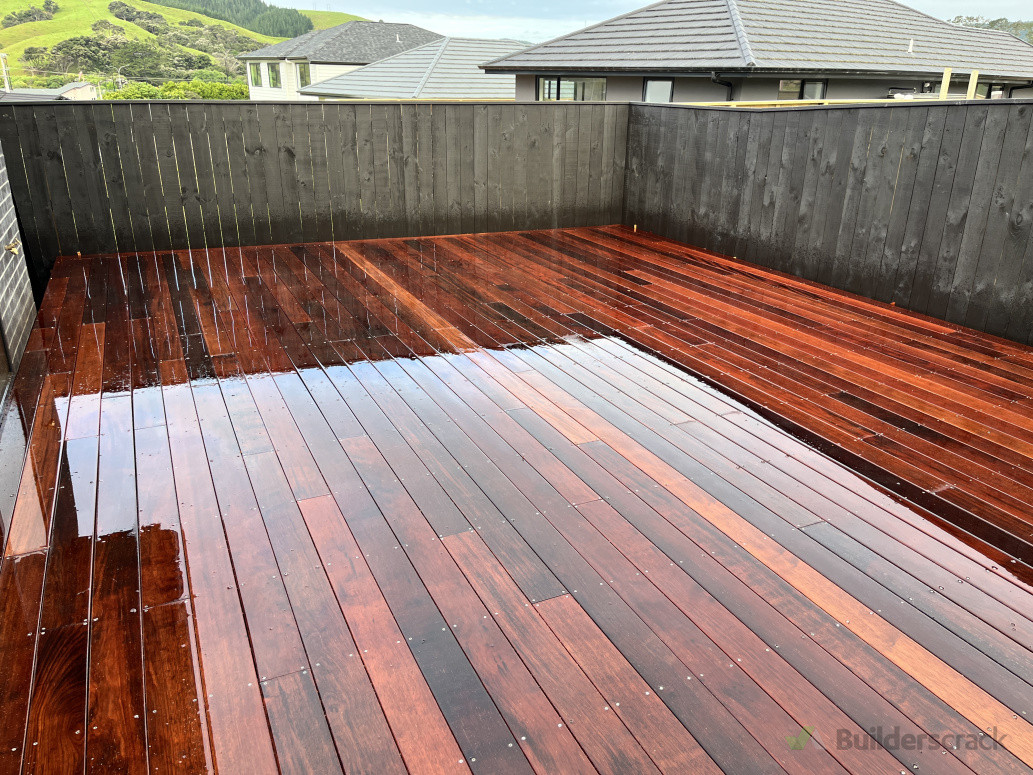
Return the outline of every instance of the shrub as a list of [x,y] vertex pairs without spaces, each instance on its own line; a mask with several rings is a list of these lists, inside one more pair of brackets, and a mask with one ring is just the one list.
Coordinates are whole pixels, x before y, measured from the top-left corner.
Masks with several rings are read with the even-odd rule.
[[196,79],[191,81],[167,82],[158,87],[144,83],[131,83],[120,90],[105,92],[104,99],[152,99],[175,100],[248,100],[248,89],[246,83],[214,83]]
[[129,5],[121,0],[113,0],[108,7],[109,12],[117,18],[133,22],[146,29],[147,25],[162,28],[167,27],[168,23],[164,16],[158,13],[141,10]]
[[92,31],[101,35],[112,35],[125,36],[125,28],[119,25],[116,25],[104,19],[94,21],[91,27]]
[[193,79],[213,83],[226,83],[229,79],[226,73],[215,69],[202,69],[193,71],[192,75]]
[[131,83],[124,86],[121,90],[107,91],[103,95],[103,99],[118,99],[133,100],[158,99],[159,91],[158,87],[147,83]]

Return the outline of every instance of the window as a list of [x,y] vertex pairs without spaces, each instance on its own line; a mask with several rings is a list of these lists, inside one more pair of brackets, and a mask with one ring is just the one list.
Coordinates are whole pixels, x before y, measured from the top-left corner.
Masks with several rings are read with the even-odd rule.
[[249,64],[251,86],[258,87],[262,87],[262,80],[261,67],[260,63],[254,62]]
[[643,101],[651,103],[670,103],[673,99],[673,80],[669,79],[645,79],[643,89]]
[[576,78],[554,77],[538,77],[538,100],[543,101],[563,100],[582,101],[605,101],[606,85],[605,78]]
[[799,98],[802,87],[802,80],[780,80],[777,99],[782,100],[794,100]]
[[804,80],[801,93],[801,99],[808,100],[821,100],[825,98],[826,90],[826,81]]
[[298,89],[310,85],[311,82],[310,77],[310,65],[307,63],[300,63],[296,64],[297,72]]
[[790,80],[780,80],[777,100],[821,100],[825,98],[826,90],[826,81],[820,80],[805,80],[794,79]]
[[270,88],[281,88],[280,66],[279,63],[275,63],[269,62],[267,66],[268,79]]

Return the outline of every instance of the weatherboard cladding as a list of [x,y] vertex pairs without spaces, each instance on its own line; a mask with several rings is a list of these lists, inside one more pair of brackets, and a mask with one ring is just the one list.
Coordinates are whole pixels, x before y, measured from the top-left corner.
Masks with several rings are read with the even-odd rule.
[[1033,78],[1033,47],[1006,32],[960,27],[888,0],[666,0],[490,63],[487,69],[512,72],[524,70],[555,71],[757,70],[846,71],[901,73],[936,73],[949,66],[960,72],[977,69],[987,76]]
[[354,64],[365,64],[386,58],[441,38],[439,34],[414,25],[379,22],[353,21],[328,29],[311,31],[295,38],[240,55],[238,59],[305,59],[311,62]]
[[525,47],[526,43],[510,40],[496,40],[447,37],[302,89],[302,93],[334,97],[371,97],[396,99],[425,98],[513,99],[515,91],[513,75],[485,73],[478,68],[481,64]]

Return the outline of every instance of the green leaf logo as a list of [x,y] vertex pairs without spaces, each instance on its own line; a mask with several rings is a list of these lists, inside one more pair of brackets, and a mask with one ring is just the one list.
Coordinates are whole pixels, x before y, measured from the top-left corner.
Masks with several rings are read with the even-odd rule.
[[798,736],[787,736],[786,739],[791,750],[803,750],[813,734],[814,730],[814,726],[804,726]]

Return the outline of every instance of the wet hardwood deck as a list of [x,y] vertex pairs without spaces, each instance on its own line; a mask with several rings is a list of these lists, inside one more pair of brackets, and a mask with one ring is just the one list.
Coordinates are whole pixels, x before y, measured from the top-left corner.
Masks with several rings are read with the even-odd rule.
[[5,548],[0,589],[0,772],[478,772],[979,773],[1028,771],[1033,761],[1033,610],[1029,572],[1033,475],[1033,351],[621,228],[606,228],[61,260],[56,267],[0,435],[0,500]]

